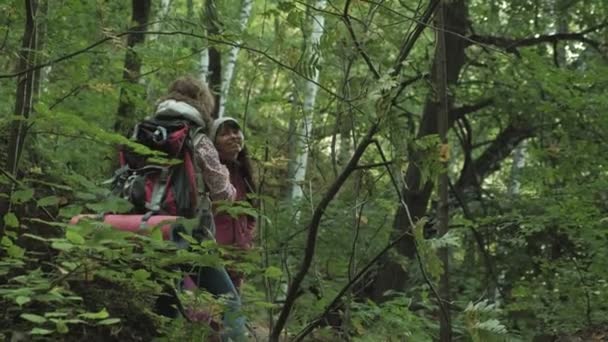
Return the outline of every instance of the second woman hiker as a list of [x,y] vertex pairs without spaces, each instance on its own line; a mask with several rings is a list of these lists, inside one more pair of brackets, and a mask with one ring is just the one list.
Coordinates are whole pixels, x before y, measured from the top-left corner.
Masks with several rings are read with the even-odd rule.
[[[230,173],[230,180],[236,191],[235,203],[246,202],[254,206],[255,201],[247,196],[256,192],[252,169],[247,149],[244,145],[244,136],[238,121],[230,117],[222,117],[214,121],[209,134],[217,149],[221,161],[228,169]],[[243,213],[233,216],[222,210],[221,206],[215,208],[216,239],[219,244],[235,246],[240,249],[248,249],[252,247],[256,224],[255,217]],[[240,290],[243,278],[241,273],[229,270],[230,275],[236,288]]]

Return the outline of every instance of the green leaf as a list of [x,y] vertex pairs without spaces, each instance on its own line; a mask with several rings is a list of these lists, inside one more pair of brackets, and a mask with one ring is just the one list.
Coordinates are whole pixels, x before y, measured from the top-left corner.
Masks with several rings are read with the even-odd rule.
[[79,319],[67,319],[63,321],[66,323],[75,324],[84,324],[87,322]]
[[273,266],[271,266],[267,268],[264,273],[265,277],[273,279],[280,279],[283,273],[282,273],[281,269],[278,268]]
[[13,245],[9,247],[8,246],[7,251],[8,255],[14,258],[21,258],[24,256],[25,252],[26,251],[22,248],[16,245]]
[[79,234],[73,230],[67,230],[66,235],[67,240],[76,245],[81,245],[85,243],[85,239]]
[[86,204],[86,207],[96,212],[105,212],[120,213],[127,212],[132,209],[133,205],[128,201],[122,198],[116,197],[111,197],[101,202],[95,203],[90,203]]
[[65,261],[60,264],[67,269],[67,270],[72,271],[76,269],[80,264],[75,262]]
[[67,218],[70,218],[77,215],[81,213],[83,209],[82,206],[76,205],[70,205],[60,209],[59,214],[59,216]]
[[20,315],[20,317],[31,322],[41,324],[41,323],[45,323],[47,320],[46,318],[35,314],[33,314],[24,313]]
[[9,247],[13,245],[13,242],[9,237],[5,236],[0,240],[0,245],[2,245],[4,247]]
[[54,333],[54,331],[46,329],[38,328],[33,328],[30,332],[31,335],[46,335]]
[[162,241],[163,239],[162,230],[158,227],[157,227],[153,229],[152,230],[150,234],[150,238],[155,241]]
[[504,334],[508,333],[506,328],[501,322],[496,319],[489,319],[489,320],[475,324],[475,328],[482,330],[488,331],[497,334]]
[[48,312],[43,315],[48,318],[55,317],[65,317],[69,314],[66,312]]
[[26,189],[22,190],[18,190],[12,193],[11,198],[11,203],[21,204],[26,202],[33,198],[34,193],[34,189]]
[[16,303],[20,306],[27,303],[31,301],[31,299],[30,297],[22,296],[17,296],[17,298],[15,300]]
[[57,321],[56,324],[56,328],[57,332],[62,333],[60,334],[65,334],[69,332],[69,329],[66,323],[62,321]]
[[280,1],[277,6],[277,9],[284,12],[288,12],[295,8],[295,5],[290,2],[286,1]]
[[144,281],[150,277],[150,273],[147,271],[143,269],[140,269],[133,272],[133,277],[136,281],[140,281],[140,282]]
[[95,194],[79,192],[76,192],[75,195],[76,198],[86,201],[93,201],[97,200],[97,196]]
[[98,322],[96,323],[99,325],[110,325],[115,324],[120,322],[120,318],[108,318],[110,319],[105,319]]
[[105,308],[102,309],[102,310],[96,313],[93,313],[91,312],[79,314],[78,317],[86,319],[90,319],[99,320],[105,319],[109,317],[109,314]]
[[457,234],[458,234],[458,230],[451,230],[447,232],[447,233],[440,237],[428,240],[429,244],[433,249],[437,249],[445,247],[459,247],[461,243],[460,238]]
[[198,242],[193,236],[189,234],[184,232],[185,233],[179,233],[180,236],[187,242],[193,245],[199,244],[198,243]]
[[74,245],[70,243],[62,241],[56,241],[51,244],[51,246],[52,248],[63,251],[68,251],[75,247],[74,246]]
[[58,204],[59,202],[59,197],[55,196],[49,196],[42,198],[37,201],[37,205],[40,207],[53,206]]
[[9,212],[5,214],[3,218],[4,222],[4,224],[8,227],[16,228],[19,227],[19,221],[15,214],[11,212]]

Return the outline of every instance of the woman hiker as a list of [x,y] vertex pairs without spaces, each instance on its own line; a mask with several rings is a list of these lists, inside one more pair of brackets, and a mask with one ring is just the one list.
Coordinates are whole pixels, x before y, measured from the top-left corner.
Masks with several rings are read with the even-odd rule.
[[[214,121],[209,134],[210,139],[214,142],[221,161],[228,169],[230,173],[230,180],[236,191],[235,201],[248,201],[252,206],[256,206],[254,200],[248,198],[248,194],[253,194],[256,190],[251,164],[247,150],[244,144],[244,135],[237,120],[230,117],[222,117]],[[230,245],[243,250],[252,248],[256,224],[255,217],[243,213],[234,217],[220,209],[216,208],[214,217],[216,228],[216,239],[219,244]],[[243,280],[243,276],[239,271],[228,270],[236,289],[240,291]]]

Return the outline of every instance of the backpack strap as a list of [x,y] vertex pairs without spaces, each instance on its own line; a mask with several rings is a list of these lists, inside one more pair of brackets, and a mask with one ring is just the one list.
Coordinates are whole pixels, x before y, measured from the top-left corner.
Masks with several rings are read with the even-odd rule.
[[193,148],[195,148],[206,135],[204,131],[203,127],[198,126],[194,126],[189,132],[190,139],[192,143]]
[[139,131],[140,124],[138,123],[134,125],[132,135],[131,134],[130,140],[136,141]]
[[148,227],[147,221],[149,220],[151,216],[153,216],[155,212],[153,211],[148,211],[147,213],[142,216],[139,228],[142,231],[147,229]]
[[154,185],[153,191],[151,197],[150,202],[146,203],[145,207],[151,211],[156,212],[160,211],[162,201],[164,197],[167,185],[168,177],[168,168],[162,168],[158,179]]
[[112,177],[106,180],[101,183],[103,185],[115,185],[117,181],[126,175],[130,170],[129,165],[125,164],[118,169],[114,171],[114,173]]

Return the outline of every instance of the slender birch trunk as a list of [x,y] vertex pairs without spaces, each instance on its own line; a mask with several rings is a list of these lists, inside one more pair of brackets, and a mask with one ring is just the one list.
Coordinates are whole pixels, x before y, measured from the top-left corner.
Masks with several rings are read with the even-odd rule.
[[[290,178],[294,181],[290,192],[292,201],[299,201],[303,196],[302,186],[305,179],[310,145],[309,141],[312,128],[314,112],[313,112],[318,88],[316,84],[319,78],[319,71],[315,66],[312,77],[313,82],[308,81],[305,86],[303,107],[304,119],[301,125],[296,129],[295,150],[295,157],[293,161],[292,173]],[[312,16],[312,31],[309,40],[308,46],[311,47],[311,51],[317,50],[323,33],[325,19],[319,12],[315,12]],[[326,7],[326,0],[317,0],[315,4],[315,8],[322,9]]]
[[[207,79],[209,68],[209,56],[207,47],[200,52],[199,59],[199,78],[203,83],[207,83]],[[188,19],[194,22],[194,7],[193,0],[187,0],[187,15]],[[206,29],[204,29],[204,34],[207,34]],[[206,12],[203,9],[203,16]],[[207,26],[203,25],[203,29]]]
[[519,195],[520,190],[521,181],[520,183],[521,172],[525,165],[526,161],[526,141],[522,141],[516,148],[513,153],[513,165],[512,163],[510,178],[508,190],[509,195],[513,197]]
[[[37,25],[37,51],[41,51],[45,50],[48,25],[48,18],[50,17],[48,0],[42,0],[39,4],[36,23]],[[52,67],[48,66],[40,69],[36,71],[35,96],[36,98],[40,98],[42,94],[48,90],[47,86],[50,72]]]
[[[171,0],[161,0],[159,6],[156,10],[154,19],[151,27],[151,31],[156,32],[162,31],[165,26],[165,22],[168,16],[171,9]],[[146,87],[146,95],[148,99],[155,99],[158,95],[155,90],[156,90],[149,81],[146,83],[144,79],[140,79],[139,82]],[[150,34],[148,38],[151,41],[156,41],[160,44],[158,34]]]
[[203,49],[200,54],[199,65],[199,77],[202,82],[207,83],[207,81],[209,70],[209,56],[208,49]]
[[[162,30],[163,26],[163,22],[166,18],[170,10],[170,0],[161,0],[160,2],[160,6],[157,12],[156,19],[153,25],[152,30],[153,31],[158,31]],[[150,36],[150,40],[152,41],[157,39],[158,35],[154,34]]]
[[[201,55],[201,79],[207,83],[214,94],[216,105],[211,116],[214,118],[218,117],[219,104],[222,80],[221,79],[222,70],[221,63],[221,55],[219,50],[207,42],[208,46]],[[205,3],[203,16],[203,25],[206,29],[207,35],[215,36],[221,34],[222,25],[217,12],[217,5],[215,0],[207,0]]]
[[[221,93],[218,113],[218,117],[222,117],[224,113],[228,95],[238,55],[240,49],[238,45],[242,42],[239,38],[231,49],[230,49],[222,80]],[[243,0],[239,23],[240,33],[244,32],[247,26],[251,12],[253,0]]]

